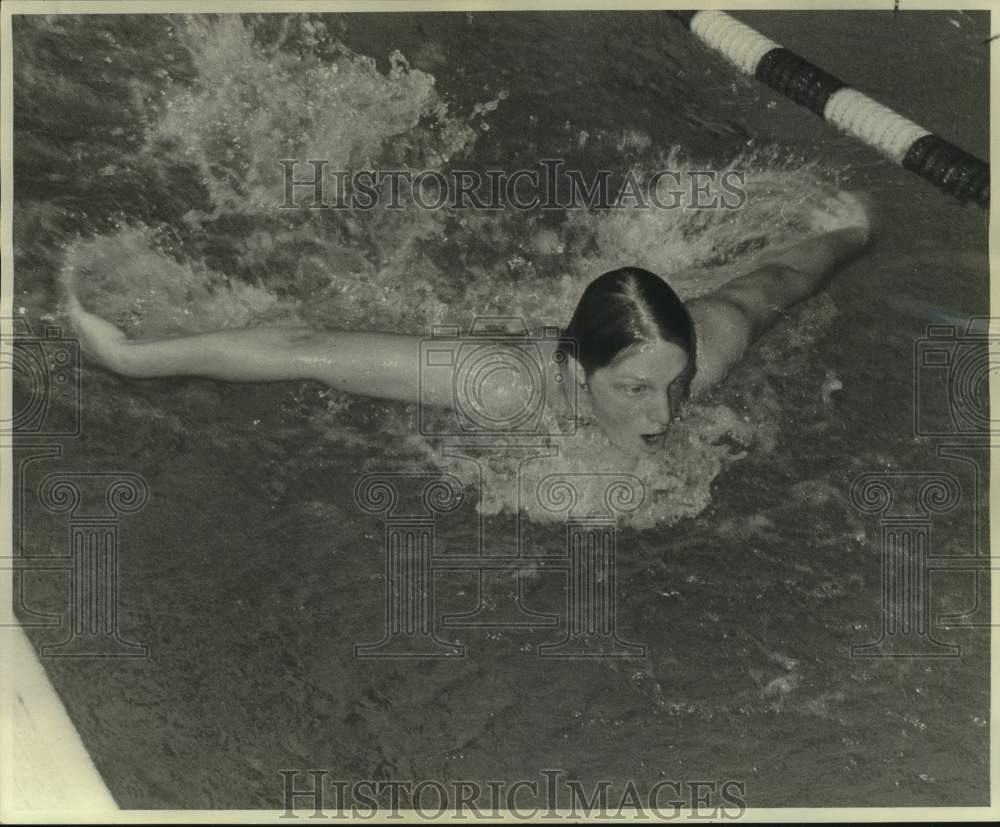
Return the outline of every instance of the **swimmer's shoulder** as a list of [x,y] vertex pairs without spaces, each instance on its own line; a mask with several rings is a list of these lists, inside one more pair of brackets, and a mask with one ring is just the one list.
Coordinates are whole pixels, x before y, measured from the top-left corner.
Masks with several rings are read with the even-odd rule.
[[749,343],[744,319],[734,314],[732,308],[708,295],[685,303],[695,327],[696,347],[696,370],[691,386],[691,397],[696,398],[707,393],[724,379],[742,356]]

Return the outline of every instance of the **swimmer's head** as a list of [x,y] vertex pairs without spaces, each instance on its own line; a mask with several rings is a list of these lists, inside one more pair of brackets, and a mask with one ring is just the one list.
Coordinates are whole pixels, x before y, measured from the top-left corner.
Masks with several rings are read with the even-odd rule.
[[573,348],[568,348],[576,380],[588,398],[598,423],[614,444],[632,455],[654,453],[662,444],[665,430],[688,395],[695,368],[696,342],[693,322],[683,302],[661,278],[642,268],[627,267],[608,272],[588,284],[563,335]]

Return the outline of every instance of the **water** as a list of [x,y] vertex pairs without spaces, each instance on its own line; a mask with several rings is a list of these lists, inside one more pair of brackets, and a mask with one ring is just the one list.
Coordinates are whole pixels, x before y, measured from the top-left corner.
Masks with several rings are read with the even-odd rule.
[[[986,799],[988,692],[985,631],[951,628],[938,636],[963,647],[957,660],[850,659],[849,646],[877,639],[880,627],[880,526],[853,508],[848,490],[859,473],[882,470],[947,471],[972,487],[970,468],[936,456],[934,440],[913,438],[913,343],[935,309],[959,318],[987,312],[986,214],[958,204],[726,67],[662,14],[464,14],[22,19],[16,21],[16,303],[32,321],[59,316],[58,275],[76,280],[85,304],[139,336],[296,321],[328,328],[389,329],[421,334],[433,323],[469,324],[475,315],[521,315],[529,325],[564,324],[589,278],[626,262],[662,273],[687,298],[738,276],[757,256],[802,234],[811,211],[836,187],[867,189],[876,199],[877,246],[769,333],[723,387],[690,414],[661,465],[640,470],[655,498],[617,534],[618,634],[648,647],[643,659],[538,659],[535,646],[558,639],[557,629],[443,629],[443,638],[466,645],[466,657],[441,661],[355,660],[352,647],[383,636],[384,521],[357,508],[352,486],[370,471],[448,469],[471,482],[473,463],[442,458],[438,442],[415,434],[415,407],[348,397],[304,383],[234,387],[201,380],[124,381],[85,364],[83,437],[66,445],[65,467],[140,472],[153,491],[149,506],[127,522],[121,565],[121,628],[151,647],[148,661],[46,663],[95,761],[122,807],[278,807],[281,768],[325,767],[341,778],[531,778],[553,766],[580,780],[743,779],[751,806],[982,804]],[[323,157],[342,167],[513,168],[560,156],[582,169],[747,168],[748,205],[737,212],[630,211],[533,213],[413,210],[356,212],[280,210],[280,157]],[[746,15],[747,21],[973,152],[986,153],[986,19],[960,14],[836,15]],[[487,484],[436,524],[435,549],[444,555],[515,553],[557,556],[566,546],[561,522],[516,516],[517,450],[509,448],[486,462]],[[565,573],[536,560],[521,575],[491,574],[486,595],[502,613],[520,588],[530,610],[555,614],[564,602]],[[934,522],[934,548],[969,555],[976,502],[967,496],[953,513]],[[456,570],[435,576],[440,614],[474,610],[478,575]],[[933,613],[967,611],[975,599],[971,574],[935,574]],[[62,524],[28,510],[24,552],[58,553]],[[31,604],[57,610],[65,595],[35,580]],[[556,469],[581,471],[595,458],[568,453]],[[922,43],[919,58],[897,51],[899,41]],[[928,87],[927,62],[941,67]]]

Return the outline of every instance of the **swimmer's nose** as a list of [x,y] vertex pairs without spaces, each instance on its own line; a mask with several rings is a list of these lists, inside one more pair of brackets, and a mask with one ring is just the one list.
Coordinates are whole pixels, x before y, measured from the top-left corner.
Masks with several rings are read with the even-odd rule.
[[668,396],[664,395],[662,399],[651,403],[651,408],[647,413],[647,417],[653,428],[656,431],[664,430],[670,423],[673,417]]

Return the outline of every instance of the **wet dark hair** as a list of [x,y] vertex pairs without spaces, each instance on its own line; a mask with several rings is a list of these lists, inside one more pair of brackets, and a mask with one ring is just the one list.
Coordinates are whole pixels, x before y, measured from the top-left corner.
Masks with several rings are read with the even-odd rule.
[[681,378],[682,398],[687,397],[695,370],[696,340],[694,325],[688,310],[674,291],[662,278],[647,270],[635,267],[625,267],[604,273],[589,284],[580,298],[568,327],[562,332],[561,352],[575,355],[588,378],[596,370],[611,364],[626,349],[638,343],[661,340],[673,343],[685,350],[688,356],[688,365]]

